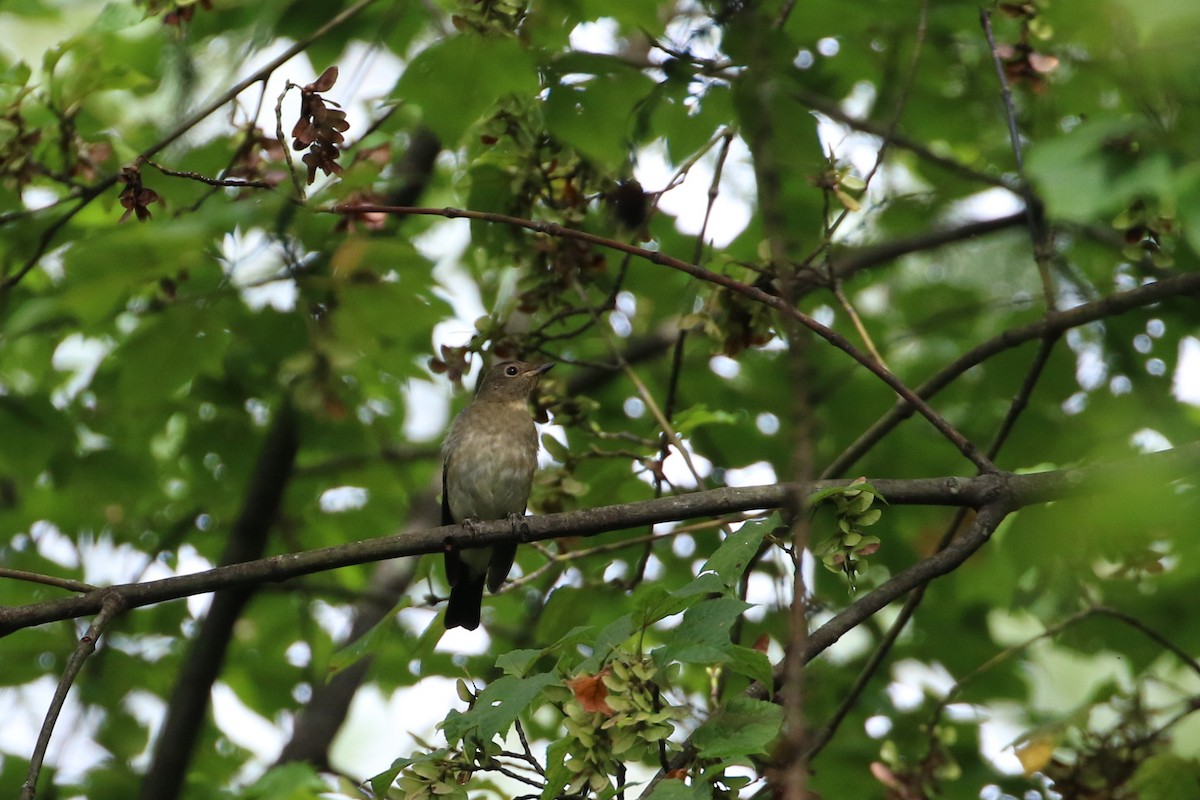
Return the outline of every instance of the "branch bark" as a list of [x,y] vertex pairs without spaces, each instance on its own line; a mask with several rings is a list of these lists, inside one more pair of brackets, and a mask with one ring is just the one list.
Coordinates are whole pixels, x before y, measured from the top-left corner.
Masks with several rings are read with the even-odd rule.
[[[281,555],[177,577],[99,589],[74,597],[15,607],[0,607],[0,635],[7,635],[26,627],[97,613],[108,593],[117,592],[131,609],[227,588],[251,586],[383,559],[442,552],[447,547],[468,549],[514,542],[532,542],[572,536],[583,537],[664,522],[783,507],[797,490],[806,496],[825,488],[846,486],[846,481],[816,481],[802,486],[787,483],[743,488],[722,488],[658,499],[527,518],[516,532],[506,520],[478,522],[474,535],[459,524],[403,533],[319,549]],[[1200,440],[1171,450],[1101,464],[1029,474],[997,472],[970,478],[879,479],[871,482],[891,505],[933,505],[980,508],[1003,498],[1010,509],[1119,489],[1133,475],[1170,480],[1193,474],[1200,465]]]

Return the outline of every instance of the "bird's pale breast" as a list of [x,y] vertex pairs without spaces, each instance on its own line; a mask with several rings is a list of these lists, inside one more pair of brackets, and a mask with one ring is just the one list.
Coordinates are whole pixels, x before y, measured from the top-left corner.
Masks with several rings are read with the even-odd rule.
[[512,513],[524,514],[537,462],[537,442],[535,426],[523,401],[518,403],[476,404],[465,410],[455,422],[446,443],[448,501],[453,516],[458,522],[470,516],[481,520],[501,519]]

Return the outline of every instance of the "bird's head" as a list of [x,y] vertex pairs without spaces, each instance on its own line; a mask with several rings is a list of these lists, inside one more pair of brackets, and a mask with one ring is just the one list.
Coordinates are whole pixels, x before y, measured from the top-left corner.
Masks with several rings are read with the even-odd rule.
[[522,361],[510,361],[496,364],[489,369],[482,379],[477,394],[478,399],[505,401],[516,400],[528,400],[535,389],[541,376],[553,367],[554,363],[535,364]]

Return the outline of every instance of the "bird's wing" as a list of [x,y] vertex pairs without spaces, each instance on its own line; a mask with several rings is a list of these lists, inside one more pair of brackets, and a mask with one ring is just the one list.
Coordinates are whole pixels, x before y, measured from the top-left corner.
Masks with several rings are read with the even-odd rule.
[[[444,550],[444,560],[447,580],[451,587],[456,586],[463,571],[462,561],[457,550],[448,549]],[[442,525],[449,525],[455,523],[449,501],[448,483],[449,459],[447,454],[443,467],[442,484]]]

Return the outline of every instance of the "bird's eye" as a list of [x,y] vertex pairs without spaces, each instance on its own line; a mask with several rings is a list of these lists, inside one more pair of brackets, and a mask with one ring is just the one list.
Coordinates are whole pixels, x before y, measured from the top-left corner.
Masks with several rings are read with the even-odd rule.
[[515,365],[509,365],[505,370],[505,374],[510,377],[515,377],[519,372],[519,368]]

